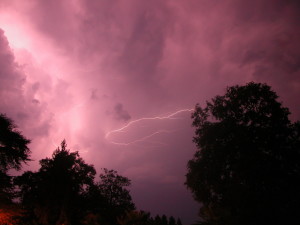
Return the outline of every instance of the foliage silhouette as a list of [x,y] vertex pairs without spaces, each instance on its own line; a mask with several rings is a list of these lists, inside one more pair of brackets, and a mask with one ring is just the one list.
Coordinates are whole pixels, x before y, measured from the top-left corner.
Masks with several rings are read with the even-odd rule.
[[20,176],[15,178],[14,181],[19,190],[19,197],[22,204],[26,210],[21,222],[26,224],[116,224],[118,218],[135,209],[134,203],[133,203],[129,192],[126,188],[131,184],[128,178],[121,176],[114,170],[103,169],[99,182],[94,181],[96,172],[93,166],[86,164],[77,152],[71,152],[67,148],[66,142],[64,140],[60,147],[53,152],[52,157],[40,160],[41,167],[38,172],[27,171]]
[[177,225],[182,225],[182,223],[179,217],[176,222]]
[[175,219],[172,215],[169,219],[164,215],[161,216],[157,215],[153,218],[149,213],[142,211],[129,211],[131,212],[126,212],[122,217],[118,218],[118,224],[123,225],[127,224],[130,225],[182,225],[181,220],[178,218],[176,222]]
[[28,210],[27,214],[32,216],[39,224],[77,224],[81,215],[80,206],[83,200],[83,194],[93,183],[94,177],[96,172],[93,166],[85,163],[83,159],[79,156],[78,152],[70,152],[67,148],[66,142],[64,140],[61,144],[61,148],[56,149],[53,154],[52,158],[48,158],[40,160],[41,167],[38,172],[25,172],[22,176],[15,178],[15,184],[19,186],[20,190],[20,196],[22,203],[26,206]]
[[125,188],[129,186],[130,186],[131,182],[128,178],[124,177],[125,176],[118,175],[117,171],[113,170],[109,170],[105,168],[103,168],[103,173],[100,174],[100,180],[97,184],[102,194],[107,200],[109,205],[113,207],[120,208],[125,211],[126,210],[133,210],[135,209],[134,202],[133,204],[129,191]]
[[169,216],[168,225],[176,225],[176,222],[174,217],[172,215],[170,218]]
[[103,173],[100,174],[100,180],[95,185],[90,188],[87,194],[88,198],[88,204],[92,205],[91,210],[95,213],[100,213],[101,222],[104,223],[116,224],[118,218],[135,209],[135,205],[132,201],[129,190],[127,190],[131,183],[129,179],[125,177],[120,175],[114,170],[109,170],[103,167]]
[[21,163],[29,161],[30,151],[27,145],[31,142],[27,139],[21,134],[21,132],[17,130],[15,125],[12,120],[7,117],[3,114],[0,114],[0,171],[6,171],[11,168],[19,170],[21,167]]
[[194,141],[199,149],[188,163],[188,172],[186,176],[186,185],[192,192],[195,199],[202,203],[200,214],[203,220],[201,224],[221,224],[236,225],[241,224],[248,225],[273,224],[295,224],[299,222],[300,217],[298,212],[300,199],[299,190],[300,170],[300,122],[293,123],[288,120],[289,110],[281,105],[275,92],[271,91],[269,85],[251,82],[244,86],[235,86],[227,88],[227,92],[222,96],[217,96],[207,103],[205,108],[196,105],[193,115],[193,125],[196,129]]
[[13,121],[3,114],[0,114],[0,208],[2,204],[6,204],[10,203],[13,197],[13,186],[11,182],[11,176],[8,175],[7,171],[10,169],[14,169],[18,170],[21,169],[21,164],[26,162],[30,160],[30,151],[27,145],[31,142],[27,139],[21,134],[21,132],[16,129],[16,126]]
[[163,225],[167,225],[168,224],[168,220],[166,216],[167,215],[162,215],[161,220],[161,224]]
[[149,225],[150,215],[150,213],[147,213],[143,211],[127,211],[126,213],[117,219],[118,224],[121,225]]

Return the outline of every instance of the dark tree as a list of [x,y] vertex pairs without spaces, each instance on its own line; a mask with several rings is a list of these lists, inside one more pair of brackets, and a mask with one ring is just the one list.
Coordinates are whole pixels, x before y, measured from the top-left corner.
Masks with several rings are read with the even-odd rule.
[[127,211],[131,211],[135,209],[135,206],[133,202],[129,190],[126,188],[129,187],[131,183],[129,179],[125,177],[118,174],[117,171],[104,168],[102,173],[100,175],[100,180],[97,184],[98,189],[105,200],[106,205],[105,208],[106,215],[111,218],[112,222],[116,222],[116,219],[121,216]]
[[21,167],[21,163],[29,161],[30,151],[27,145],[31,142],[27,139],[21,134],[21,132],[17,130],[12,120],[7,117],[3,114],[0,114],[0,171],[6,171],[11,168],[19,170]]
[[26,172],[21,176],[15,179],[15,183],[19,186],[21,190],[20,195],[22,202],[28,209],[28,215],[30,214],[41,224],[76,224],[80,219],[82,211],[80,210],[83,197],[84,194],[89,187],[93,185],[94,176],[96,172],[93,166],[86,164],[77,152],[71,152],[67,149],[66,142],[63,141],[60,148],[54,151],[52,158],[47,158],[40,161],[41,167],[37,173],[30,172]]
[[176,224],[178,225],[182,225],[182,223],[180,219],[181,218],[178,218]]
[[6,205],[11,203],[13,196],[13,186],[11,180],[11,176],[9,176],[6,172],[0,171],[0,209]]
[[127,191],[127,187],[129,187],[131,183],[131,181],[127,178],[118,174],[117,171],[104,168],[103,171],[104,173],[100,174],[100,180],[97,185],[101,191],[102,195],[107,199],[109,205],[113,206],[114,207],[120,207],[124,209],[125,210],[133,210],[135,209],[134,202],[133,204],[130,194],[128,189]]
[[156,215],[154,219],[154,224],[157,225],[162,225],[162,221],[160,216],[158,215]]
[[174,217],[172,215],[170,218],[169,216],[168,225],[176,225],[176,222]]
[[168,219],[166,215],[162,215],[161,220],[162,225],[168,225]]
[[126,217],[134,216],[138,215],[134,212],[135,206],[127,189],[130,185],[130,181],[128,178],[121,176],[114,170],[109,170],[104,168],[102,173],[100,175],[100,180],[93,185],[90,186],[84,195],[84,203],[83,207],[87,209],[90,212],[88,216],[85,221],[91,217],[96,218],[98,224],[117,224],[117,220],[121,221],[132,220]]
[[151,225],[151,222],[150,213],[149,213],[142,211],[127,211],[124,215],[118,218],[117,221],[119,225]]
[[12,120],[7,117],[3,114],[0,114],[0,206],[3,202],[5,204],[9,203],[12,199],[13,195],[13,189],[12,191],[13,186],[11,182],[11,176],[8,175],[7,171],[10,169],[14,169],[18,170],[21,168],[21,164],[30,160],[30,151],[27,145],[31,142],[27,139],[21,134],[21,132],[17,130]]
[[193,114],[193,125],[196,129],[194,140],[199,150],[195,153],[194,158],[188,162],[188,172],[186,176],[186,185],[192,191],[194,198],[202,204],[200,212],[204,224],[221,224],[236,225],[285,224],[289,225],[299,223],[300,215],[298,211],[300,206],[300,123],[291,123],[288,118],[289,110],[281,105],[276,94],[267,85],[258,83],[250,83],[244,86],[235,86],[227,88],[226,94],[222,96],[217,96],[203,108],[197,105]]

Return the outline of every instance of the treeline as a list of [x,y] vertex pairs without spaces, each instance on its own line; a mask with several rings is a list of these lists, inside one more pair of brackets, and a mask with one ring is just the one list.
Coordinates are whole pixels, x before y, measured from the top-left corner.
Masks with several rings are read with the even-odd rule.
[[151,217],[150,214],[143,211],[129,211],[131,212],[126,212],[126,214],[118,219],[118,223],[121,225],[130,225],[128,224],[135,225],[182,225],[182,223],[180,219],[174,220],[176,219],[172,216],[168,218],[166,215]]
[[120,175],[116,171],[103,168],[97,180],[96,171],[93,165],[87,164],[80,156],[78,152],[71,152],[67,147],[66,141],[62,141],[61,146],[54,151],[51,157],[40,160],[40,168],[37,172],[27,171],[19,176],[13,177],[8,174],[9,169],[21,170],[21,163],[30,162],[30,151],[27,146],[30,142],[16,128],[12,121],[4,115],[0,113],[0,224],[45,225],[55,224],[74,225],[95,225],[99,224],[113,225],[118,224],[122,225],[133,224],[156,225],[181,225],[180,219],[175,220],[173,217],[168,218],[165,216],[152,218],[149,213],[141,211],[137,211],[128,189],[131,183],[128,178]]

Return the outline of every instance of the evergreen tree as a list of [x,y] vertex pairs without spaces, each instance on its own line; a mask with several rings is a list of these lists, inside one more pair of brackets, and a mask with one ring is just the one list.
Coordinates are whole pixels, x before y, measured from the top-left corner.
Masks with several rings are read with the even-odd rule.
[[21,170],[21,164],[29,161],[30,153],[28,146],[31,140],[26,139],[21,133],[21,132],[17,130],[16,126],[13,121],[3,114],[0,114],[0,207],[10,203],[13,197],[13,187],[11,177],[8,173],[8,169],[12,169]]
[[174,217],[172,216],[170,216],[169,219],[168,225],[176,225],[176,222]]
[[162,215],[161,220],[162,225],[168,225],[168,219],[166,215]]
[[64,140],[61,144],[61,148],[55,150],[51,158],[42,159],[40,162],[41,167],[38,172],[26,172],[21,176],[15,179],[15,183],[20,187],[20,196],[23,204],[27,207],[28,215],[33,215],[37,222],[41,224],[71,224],[77,224],[82,211],[79,210],[82,202],[83,194],[93,183],[94,177],[96,172],[93,166],[86,164],[77,152],[71,152],[67,148],[66,142]]
[[176,224],[178,225],[182,225],[182,223],[180,219],[181,218],[178,218]]

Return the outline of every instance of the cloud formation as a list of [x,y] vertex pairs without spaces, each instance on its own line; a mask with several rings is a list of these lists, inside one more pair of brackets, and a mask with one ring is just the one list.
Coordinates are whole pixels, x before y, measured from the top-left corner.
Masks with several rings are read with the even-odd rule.
[[114,115],[117,120],[121,120],[126,121],[130,120],[131,118],[130,114],[124,109],[122,104],[121,103],[117,103],[114,107]]
[[51,115],[44,114],[45,105],[40,102],[37,96],[38,96],[40,85],[38,82],[32,83],[28,78],[21,65],[17,63],[13,51],[9,46],[9,44],[3,30],[0,30],[0,92],[1,100],[0,104],[1,112],[7,114],[8,117],[15,119],[21,128],[25,127],[25,134],[32,136],[48,136],[49,134]]

